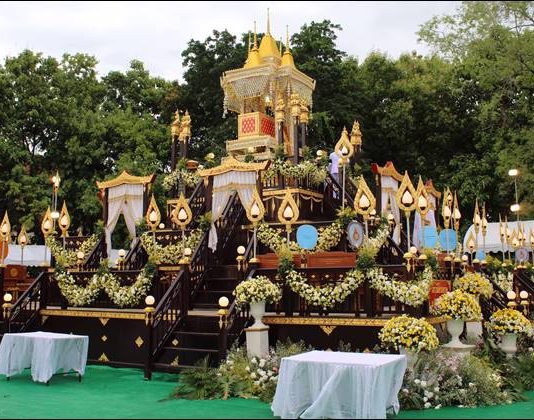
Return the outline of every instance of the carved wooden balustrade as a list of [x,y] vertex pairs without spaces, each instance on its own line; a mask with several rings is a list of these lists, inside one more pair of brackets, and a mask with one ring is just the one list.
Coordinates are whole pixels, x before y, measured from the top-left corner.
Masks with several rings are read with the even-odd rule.
[[23,332],[33,329],[37,324],[39,320],[39,309],[46,307],[46,298],[48,286],[48,272],[41,272],[29,288],[24,292],[11,309],[8,317],[4,321],[4,332]]
[[148,255],[142,244],[141,240],[139,238],[135,238],[132,243],[131,247],[126,256],[124,262],[124,269],[129,270],[140,270],[144,267],[148,260]]
[[529,307],[532,308],[534,307],[534,278],[531,273],[527,270],[523,268],[517,268],[514,272],[514,288],[518,297],[521,291],[526,291],[528,294]]
[[[406,313],[422,316],[428,314],[428,304],[423,305],[419,308],[415,308],[393,301],[387,297],[381,295],[367,284],[367,280],[343,302],[326,311],[322,308],[309,305],[297,294],[290,289],[284,282],[280,280],[276,269],[257,269],[256,275],[264,275],[281,285],[283,292],[282,300],[277,305],[268,305],[267,312],[282,313],[286,316],[309,316],[313,314],[321,316],[338,314],[346,316],[351,315],[358,317],[378,317],[384,315],[392,315]],[[296,270],[305,276],[309,284],[316,286],[334,286],[341,281],[348,271],[352,270],[354,266],[346,267],[311,268],[301,268]],[[413,274],[407,273],[405,266],[401,265],[380,266],[388,275],[396,275],[398,281],[407,281],[413,279]]]
[[89,255],[86,259],[82,267],[83,270],[96,270],[100,265],[102,260],[104,260],[107,256],[107,249],[104,235],[101,235],[97,243]]

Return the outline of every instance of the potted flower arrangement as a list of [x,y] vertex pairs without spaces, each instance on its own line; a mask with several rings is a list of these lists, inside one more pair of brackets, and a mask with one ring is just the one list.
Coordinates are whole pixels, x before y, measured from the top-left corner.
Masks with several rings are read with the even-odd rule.
[[252,328],[263,328],[267,327],[262,323],[262,318],[265,312],[265,303],[277,303],[282,297],[281,289],[267,278],[264,276],[259,276],[241,282],[236,288],[233,293],[238,303],[246,303],[250,304],[250,313],[254,318],[255,322]]
[[486,277],[479,273],[474,272],[470,272],[455,280],[454,285],[454,289],[460,289],[477,297],[482,296],[486,298],[490,298],[493,293],[493,288],[490,281]]
[[408,361],[408,367],[412,370],[415,363],[417,354],[422,351],[431,351],[437,348],[439,343],[435,328],[425,320],[411,317],[406,315],[403,315],[389,319],[379,333],[379,338],[384,346],[395,348],[402,354],[406,354]]
[[448,347],[461,348],[466,346],[460,342],[459,337],[463,330],[464,321],[480,321],[482,317],[481,309],[479,304],[471,294],[467,293],[461,289],[457,289],[440,296],[435,302],[432,309],[432,313],[437,316],[441,316],[447,318],[447,328],[452,337],[451,341],[446,346]]
[[520,312],[516,310],[508,308],[499,310],[492,314],[488,328],[491,333],[495,336],[502,336],[500,348],[507,354],[507,357],[511,357],[517,352],[517,335],[523,333],[530,334],[532,331],[532,326],[529,320]]

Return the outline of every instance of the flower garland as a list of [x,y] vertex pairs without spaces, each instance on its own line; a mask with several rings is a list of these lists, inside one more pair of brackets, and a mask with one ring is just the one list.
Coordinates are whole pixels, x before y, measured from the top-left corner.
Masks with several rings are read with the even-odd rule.
[[512,290],[513,290],[513,272],[497,272],[493,274],[492,278],[496,285],[498,286],[505,292]]
[[466,321],[480,321],[482,317],[481,309],[479,304],[476,300],[474,296],[460,289],[457,289],[440,296],[435,302],[431,310],[434,315],[446,317],[449,319],[460,319]]
[[285,280],[291,289],[305,300],[309,305],[321,307],[325,310],[333,307],[336,303],[341,303],[361,285],[365,278],[364,274],[360,271],[355,269],[347,273],[342,281],[334,286],[329,285],[321,287],[311,285],[307,283],[307,278],[293,269],[287,271]]
[[199,174],[195,171],[190,171],[186,169],[176,169],[169,174],[164,177],[163,182],[163,187],[166,191],[170,191],[172,188],[177,187],[182,184],[188,187],[193,187],[197,185],[201,178]]
[[429,351],[435,350],[439,345],[439,340],[435,328],[425,320],[411,317],[406,315],[402,315],[393,318],[387,321],[379,333],[379,338],[383,344],[389,347],[393,347],[398,351],[400,346],[415,352],[419,352],[424,350]]
[[308,179],[312,185],[319,185],[323,183],[327,176],[327,172],[326,167],[318,165],[312,161],[305,161],[295,165],[288,161],[277,158],[264,174],[265,180],[271,180],[279,174],[287,177],[291,177],[300,180]]
[[385,295],[391,299],[413,307],[421,306],[424,302],[428,300],[429,292],[433,277],[432,267],[426,266],[418,281],[410,282],[397,281],[383,273],[382,269],[376,268],[370,269],[367,273],[367,278],[371,287],[375,289],[381,294]]
[[76,281],[72,274],[68,273],[65,269],[61,268],[56,271],[55,277],[59,288],[61,292],[71,306],[85,306],[91,304],[98,296],[103,289],[111,300],[114,303],[120,307],[130,307],[137,306],[148,293],[152,285],[152,277],[149,273],[149,270],[145,267],[138,275],[134,283],[130,286],[120,286],[120,282],[115,275],[107,271],[94,274],[85,287],[76,285]]
[[190,232],[185,238],[184,240],[177,243],[164,246],[161,245],[155,241],[153,235],[149,232],[143,233],[140,237],[141,242],[148,254],[151,261],[156,264],[164,264],[177,265],[182,258],[184,248],[191,248],[194,252],[203,236],[203,231],[196,229]]
[[51,235],[46,240],[46,244],[50,250],[58,265],[68,268],[76,266],[78,260],[77,255],[79,252],[83,252],[86,258],[97,244],[99,239],[98,235],[93,234],[80,245],[78,249],[72,250],[64,249],[62,244],[58,241],[56,237]]
[[238,303],[247,303],[252,304],[261,302],[274,303],[279,301],[282,297],[282,293],[279,287],[273,283],[265,276],[257,276],[257,277],[241,282],[236,288],[233,293]]
[[489,329],[494,335],[499,335],[511,333],[516,334],[526,333],[527,334],[531,334],[533,330],[531,322],[520,312],[516,310],[507,308],[499,310],[492,314],[490,318]]
[[493,292],[493,288],[490,281],[485,277],[479,273],[466,273],[461,277],[456,279],[453,284],[455,289],[460,289],[466,292],[476,296],[482,296],[488,298],[492,296]]

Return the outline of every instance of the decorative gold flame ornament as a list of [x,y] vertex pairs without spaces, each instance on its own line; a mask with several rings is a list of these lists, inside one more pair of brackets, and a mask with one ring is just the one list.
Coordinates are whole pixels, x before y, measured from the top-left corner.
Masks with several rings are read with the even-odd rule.
[[466,245],[470,252],[471,253],[473,253],[475,251],[476,245],[476,240],[474,236],[472,230],[469,234]]
[[291,226],[298,220],[299,216],[299,210],[297,205],[290,191],[291,190],[286,190],[284,198],[281,203],[277,213],[278,219],[280,223],[285,224],[289,243],[289,235],[291,231]]
[[64,200],[58,223],[62,233],[63,238],[68,236],[68,229],[70,228],[71,222],[70,216],[67,209],[66,203]]
[[[425,186],[422,181],[422,177],[419,177],[416,193],[417,200],[416,201],[416,209],[421,215],[423,220],[430,209],[429,199],[427,191]],[[421,226],[424,226],[423,222]]]
[[41,223],[41,228],[43,235],[45,239],[54,231],[53,220],[52,216],[51,215],[51,210],[49,205]]
[[338,141],[335,146],[335,152],[340,158],[340,164],[345,165],[354,153],[354,147],[351,143],[348,136],[348,132],[345,126]]
[[11,226],[8,215],[7,211],[6,211],[2,222],[0,226],[0,237],[3,243],[4,242],[10,242],[11,238]]
[[[450,221],[452,216],[452,194],[448,188],[447,188],[444,193],[444,199],[442,205],[442,216],[444,223],[444,227],[445,229],[449,229],[450,225]],[[449,197],[451,198],[449,201]]]
[[161,221],[161,213],[158,206],[156,201],[154,195],[152,195],[150,203],[146,213],[145,219],[147,224],[154,233]]
[[477,197],[475,204],[474,214],[473,221],[475,233],[478,235],[481,225],[481,220],[479,206],[478,202],[478,198]]
[[250,205],[246,209],[246,215],[249,220],[253,225],[254,229],[253,236],[254,243],[253,254],[253,258],[249,261],[252,263],[258,263],[259,261],[257,258],[257,227],[259,222],[264,218],[265,212],[265,208],[263,204],[262,200],[256,188],[255,187]]
[[188,225],[192,220],[193,216],[189,205],[183,193],[181,193],[176,203],[173,213],[173,217],[172,222],[179,226],[183,232]]
[[410,219],[410,213],[414,211],[416,207],[416,196],[417,194],[410,179],[407,170],[405,173],[399,189],[396,194],[396,199],[399,209],[404,210],[407,224],[407,229],[408,249],[411,245]]
[[353,126],[351,132],[350,141],[351,143],[355,148],[357,150],[361,149],[362,143],[362,134],[360,129],[360,125],[358,121],[354,121]]
[[21,265],[24,265],[24,249],[27,244],[28,246],[29,239],[24,225],[22,225],[17,239],[18,243],[21,248]]
[[355,211],[359,214],[363,216],[364,220],[368,220],[367,219],[376,207],[376,200],[374,196],[365,180],[363,176],[360,176],[358,182],[358,188],[355,197],[354,201],[354,205]]

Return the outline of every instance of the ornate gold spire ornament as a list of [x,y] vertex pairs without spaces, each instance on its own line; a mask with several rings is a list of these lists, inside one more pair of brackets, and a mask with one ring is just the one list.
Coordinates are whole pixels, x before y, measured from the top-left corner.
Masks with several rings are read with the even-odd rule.
[[[48,237],[54,230],[54,221],[51,215],[51,210],[49,205],[46,211],[41,223],[41,230],[43,234],[45,240],[45,244],[46,246],[46,241]],[[45,254],[44,259],[42,265],[47,267],[48,263],[47,254],[47,248],[45,245]]]
[[65,238],[68,236],[68,229],[70,228],[71,222],[70,216],[66,205],[66,201],[64,201],[58,222],[60,229],[62,232],[62,237]]
[[262,64],[261,61],[260,54],[258,49],[257,40],[256,21],[254,21],[254,30],[253,45],[251,50],[249,47],[249,51],[247,59],[245,63],[244,68],[251,68],[259,66]]
[[173,141],[180,136],[180,132],[181,127],[180,122],[180,114],[178,110],[176,110],[174,114],[174,118],[173,122],[171,126],[171,140]]
[[282,96],[283,95],[279,95],[277,101],[276,100],[275,115],[275,120],[277,124],[282,123],[285,121],[285,102]]
[[289,41],[289,30],[287,25],[286,27],[286,48],[282,56],[281,65],[282,66],[286,66],[295,67],[294,59],[290,50]]
[[354,121],[353,126],[351,132],[350,141],[358,152],[361,148],[362,144],[362,136],[360,128],[360,125],[358,121]]
[[28,246],[29,239],[24,225],[22,225],[21,228],[20,232],[17,239],[18,243],[21,248],[21,265],[24,265],[24,249],[27,244]]
[[176,203],[175,207],[172,214],[172,222],[180,227],[182,231],[182,240],[186,241],[185,240],[185,231],[188,225],[192,220],[193,217],[192,212],[187,200],[182,192]]
[[310,123],[309,122],[309,108],[307,104],[304,100],[301,100],[300,104],[301,112],[299,119],[301,123],[306,124]]
[[367,184],[363,176],[360,176],[358,182],[358,188],[354,200],[354,206],[356,213],[362,215],[365,223],[366,236],[368,236],[368,223],[367,221],[370,215],[376,207],[376,200],[370,189]]
[[253,225],[254,229],[253,238],[254,242],[253,257],[250,261],[252,263],[256,263],[260,261],[257,258],[257,227],[259,222],[264,218],[265,212],[265,208],[262,200],[256,188],[254,188],[253,195],[250,204],[246,209],[246,215],[249,220]]
[[281,203],[277,213],[278,219],[280,223],[286,225],[287,239],[289,244],[289,237],[291,230],[291,226],[298,220],[299,216],[299,210],[297,205],[290,191],[286,190],[284,198]]
[[187,110],[186,110],[184,115],[181,120],[180,125],[180,132],[179,137],[180,141],[184,142],[188,140],[191,136],[191,118]]
[[354,153],[354,146],[350,143],[346,127],[344,127],[341,134],[340,138],[335,146],[335,152],[340,158],[339,163],[342,167],[342,209],[346,208],[345,207],[345,191],[346,165]]
[[261,41],[259,48],[259,54],[263,64],[264,63],[275,62],[276,64],[280,64],[281,55],[276,44],[275,40],[271,34],[270,12],[268,8],[267,25],[267,32]]
[[152,231],[154,240],[155,242],[155,232],[159,225],[161,221],[161,213],[158,206],[156,201],[154,195],[152,195],[145,217],[146,222]]

